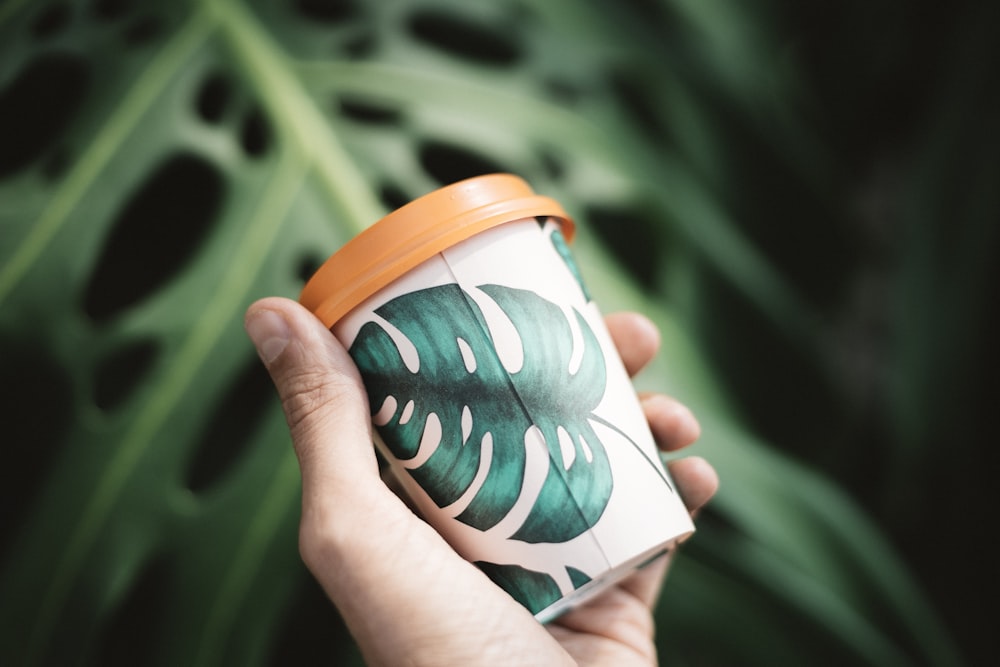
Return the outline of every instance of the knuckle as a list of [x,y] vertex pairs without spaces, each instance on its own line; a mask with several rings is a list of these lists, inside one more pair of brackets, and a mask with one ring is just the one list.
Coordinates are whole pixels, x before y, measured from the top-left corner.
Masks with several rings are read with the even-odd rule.
[[359,384],[354,380],[343,375],[325,370],[307,368],[288,378],[287,389],[282,398],[282,404],[289,427],[294,434],[307,427],[311,423],[321,419],[326,412],[335,411],[360,395],[364,395]]
[[356,563],[360,560],[366,560],[371,553],[375,549],[370,539],[370,522],[361,520],[359,516],[352,516],[344,511],[344,507],[329,506],[327,511],[312,511],[304,512],[299,525],[298,542],[299,553],[303,562],[310,571],[316,573],[330,573],[333,564],[343,565],[347,563]]
[[304,516],[300,524],[298,540],[299,552],[303,562],[310,571],[321,571],[330,560],[335,557],[337,540],[335,533],[328,522],[323,522],[308,518]]

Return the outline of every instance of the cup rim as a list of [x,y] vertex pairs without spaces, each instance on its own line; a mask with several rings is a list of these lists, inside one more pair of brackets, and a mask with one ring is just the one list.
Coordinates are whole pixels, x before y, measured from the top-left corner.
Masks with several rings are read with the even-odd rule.
[[310,310],[329,328],[363,301],[413,268],[440,252],[483,231],[505,223],[532,217],[546,216],[556,219],[567,242],[572,242],[576,226],[559,203],[548,197],[537,195],[524,179],[512,174],[496,173],[465,179],[435,190],[415,199],[385,216],[351,239],[327,259],[306,283],[299,296],[299,302]]

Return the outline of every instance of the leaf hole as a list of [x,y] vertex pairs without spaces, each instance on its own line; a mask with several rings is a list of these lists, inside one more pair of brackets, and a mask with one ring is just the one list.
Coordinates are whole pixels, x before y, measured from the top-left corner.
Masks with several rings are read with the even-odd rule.
[[308,20],[327,25],[331,25],[347,21],[355,16],[358,8],[356,0],[296,0],[294,7],[300,16]]
[[86,62],[74,55],[59,53],[48,53],[32,60],[0,95],[0,170],[0,179],[22,169],[36,160],[61,138],[83,101],[90,85],[90,72]]
[[307,282],[318,270],[325,260],[317,255],[311,253],[305,255],[299,260],[296,275],[302,283]]
[[254,158],[259,157],[266,153],[271,143],[271,135],[270,128],[263,114],[258,108],[254,108],[245,116],[240,133],[240,142],[247,155]]
[[193,492],[202,492],[214,485],[243,455],[275,395],[272,383],[265,369],[255,355],[245,363],[226,390],[223,397],[213,411],[213,415],[200,437],[186,471],[185,484]]
[[423,10],[412,15],[408,25],[411,33],[420,40],[451,55],[469,59],[484,64],[507,66],[515,64],[522,56],[519,45],[502,25],[491,25],[472,18],[438,10]]
[[371,55],[375,52],[378,41],[375,33],[369,29],[350,38],[342,47],[344,54],[349,58],[356,60],[362,59]]
[[398,125],[402,119],[402,114],[396,105],[389,103],[372,99],[352,96],[345,96],[339,100],[339,112],[344,116],[360,123],[383,125]]
[[458,337],[456,341],[462,357],[464,365],[468,373],[475,373],[477,366],[476,357],[471,347],[467,341],[462,338]]
[[404,406],[402,413],[400,415],[398,422],[399,425],[404,425],[409,422],[413,415],[415,407],[415,401],[411,398]]
[[233,98],[233,89],[230,79],[221,72],[212,72],[203,81],[198,91],[196,99],[196,109],[199,116],[208,123],[217,123],[223,118]]
[[163,33],[164,27],[163,22],[158,16],[146,16],[138,17],[127,26],[124,33],[124,39],[126,44],[133,47],[140,46],[151,42]]
[[379,408],[372,416],[372,421],[375,426],[384,426],[395,416],[398,405],[397,401],[394,396],[390,395],[385,398],[383,403]]
[[585,208],[585,216],[591,227],[601,238],[605,245],[626,269],[644,286],[650,288],[655,286],[659,271],[659,258],[661,243],[654,229],[643,216],[628,208],[608,205],[590,205]]
[[157,646],[175,573],[175,564],[165,556],[160,555],[147,562],[135,578],[126,596],[116,607],[110,619],[102,629],[93,658],[93,664],[103,667],[132,667],[140,656],[149,656],[150,647]]
[[471,411],[468,405],[464,405],[461,416],[462,442],[463,446],[467,443],[472,431],[473,425],[473,419]]
[[547,176],[552,180],[557,181],[562,179],[566,172],[565,166],[562,160],[549,150],[545,148],[539,148],[537,153],[540,162]]
[[40,40],[53,36],[57,34],[67,27],[72,16],[70,8],[64,3],[55,3],[46,8],[35,20],[31,26],[31,30],[34,37]]
[[558,426],[556,432],[564,469],[568,471],[572,465],[576,457],[576,449],[574,445],[572,437],[564,427]]
[[490,159],[463,147],[432,140],[428,140],[423,142],[419,149],[419,158],[422,166],[430,176],[444,186],[466,178],[486,174],[509,171]]
[[159,353],[159,346],[154,340],[146,339],[131,342],[117,349],[102,361],[96,372],[94,388],[94,399],[96,406],[105,411],[111,411],[120,405],[138,385],[152,366]]
[[578,436],[581,447],[585,459],[588,464],[593,463],[594,457],[593,451],[588,443],[582,434]]
[[192,154],[181,153],[168,158],[142,183],[121,208],[98,260],[85,292],[83,302],[84,311],[95,321],[102,323],[142,300],[172,278],[189,261],[217,215],[224,195],[225,185],[220,172],[203,158]]
[[440,445],[443,434],[443,429],[440,419],[436,413],[432,412],[427,416],[419,445],[414,453],[415,457],[407,461],[407,467],[422,465],[437,449]]
[[110,22],[122,18],[134,9],[134,0],[95,0],[90,5],[92,14],[100,20]]
[[8,418],[4,419],[2,446],[4,462],[0,469],[0,505],[8,510],[0,513],[0,555],[9,553],[8,547],[30,513],[29,508],[69,430],[74,417],[74,399],[71,381],[63,366],[32,336],[0,336],[0,347],[4,352],[0,357],[0,404]]
[[379,197],[383,204],[390,210],[394,210],[403,206],[408,203],[411,199],[403,190],[394,184],[384,183],[379,190]]

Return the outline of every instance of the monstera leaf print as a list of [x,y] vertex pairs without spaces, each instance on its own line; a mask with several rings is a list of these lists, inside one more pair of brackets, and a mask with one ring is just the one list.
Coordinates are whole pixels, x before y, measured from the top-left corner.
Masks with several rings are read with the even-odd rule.
[[[587,530],[601,517],[614,486],[607,453],[590,422],[607,423],[592,414],[604,395],[606,380],[605,360],[597,339],[581,314],[574,312],[582,336],[583,354],[579,369],[569,372],[574,336],[562,309],[532,292],[496,285],[478,287],[501,308],[520,335],[524,364],[513,372],[503,367],[481,309],[457,284],[447,284],[405,294],[384,304],[375,312],[414,345],[419,358],[417,370],[408,368],[393,336],[377,321],[364,324],[350,350],[364,378],[373,412],[378,413],[389,398],[395,401],[394,413],[378,430],[391,453],[405,463],[417,456],[429,419],[440,421],[440,442],[426,461],[408,471],[439,507],[449,506],[469,491],[486,460],[489,468],[471,500],[456,518],[473,527],[486,531],[500,522],[518,502],[525,477],[526,435],[535,428],[548,448],[549,470],[539,493],[525,519],[510,537],[530,543],[567,541]],[[487,442],[491,443],[491,456],[485,457]]]

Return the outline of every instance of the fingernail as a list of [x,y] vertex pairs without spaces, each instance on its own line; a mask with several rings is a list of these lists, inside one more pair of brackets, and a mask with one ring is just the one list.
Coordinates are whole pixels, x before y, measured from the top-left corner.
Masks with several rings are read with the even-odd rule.
[[269,310],[260,310],[248,316],[245,322],[245,329],[257,349],[259,357],[267,366],[273,361],[284,351],[290,339],[290,332],[286,321],[276,312]]

